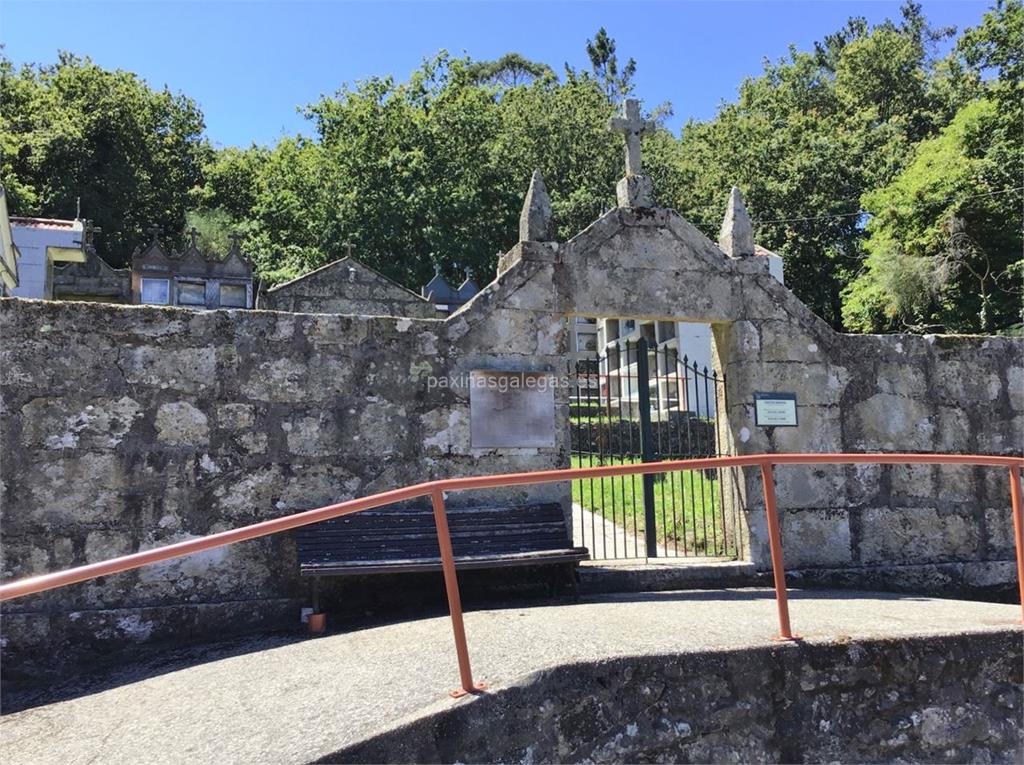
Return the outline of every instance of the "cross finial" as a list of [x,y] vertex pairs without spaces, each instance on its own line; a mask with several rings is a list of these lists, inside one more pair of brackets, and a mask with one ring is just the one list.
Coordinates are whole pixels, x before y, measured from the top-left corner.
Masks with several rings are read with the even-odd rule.
[[153,244],[158,241],[159,237],[162,232],[162,227],[158,225],[152,225],[146,229],[151,236]]
[[352,252],[354,245],[350,241],[346,240],[347,241],[342,242],[342,246],[346,249],[346,257],[351,258],[352,256]]
[[231,250],[240,250],[240,241],[244,238],[243,234],[237,231],[233,231],[228,234],[228,238],[232,241]]
[[656,122],[641,119],[638,99],[626,99],[623,108],[623,116],[609,118],[608,129],[613,132],[618,132],[623,134],[625,141],[625,153],[626,175],[639,175],[642,169],[641,156],[641,136],[654,131],[656,127]]
[[95,226],[92,220],[85,220],[84,231],[86,244],[93,244],[95,236],[102,233],[102,228]]
[[190,238],[191,248],[198,249],[197,244],[198,242],[199,232],[197,228],[193,226],[189,229],[188,233]]

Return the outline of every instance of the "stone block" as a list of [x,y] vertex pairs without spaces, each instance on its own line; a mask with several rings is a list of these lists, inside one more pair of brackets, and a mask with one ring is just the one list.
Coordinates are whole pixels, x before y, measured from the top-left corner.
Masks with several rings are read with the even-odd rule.
[[879,363],[876,369],[876,382],[879,392],[908,398],[917,399],[925,398],[927,394],[927,385],[926,370],[922,367],[917,367],[904,363]]
[[963,565],[963,579],[965,584],[973,588],[990,589],[999,592],[1006,592],[1008,582],[1013,582],[1016,577],[1016,562],[1012,560],[992,561],[970,562]]
[[844,509],[824,510],[805,509],[792,511],[786,510],[780,514],[784,555],[786,567],[824,567],[845,565],[851,563],[851,537],[848,512]]
[[210,518],[226,520],[233,524],[239,521],[264,517],[266,513],[272,515],[276,509],[276,503],[285,481],[285,471],[280,465],[268,464],[249,468],[236,479],[230,482],[220,481],[208,491],[207,498]]
[[228,403],[217,406],[217,414],[216,421],[219,428],[231,430],[244,430],[254,426],[256,419],[256,411],[254,406],[240,403]]
[[131,553],[135,551],[131,538],[118,529],[114,531],[93,531],[86,534],[84,549],[86,563],[95,563]]
[[982,474],[980,490],[986,502],[995,506],[1010,505],[1010,496],[1009,469],[1001,467],[984,467],[980,469]]
[[962,407],[938,405],[937,409],[938,413],[936,435],[936,450],[951,453],[962,453],[971,451],[972,436],[976,435],[979,439],[983,437],[985,431],[973,435],[970,420],[966,411]]
[[216,348],[212,346],[205,347],[169,348],[158,346],[139,346],[121,351],[119,365],[126,382],[131,385],[141,385],[195,393],[212,386],[217,380]]
[[997,558],[1015,559],[1014,531],[1011,507],[1007,501],[1007,505],[985,508],[984,513],[988,547],[988,554],[990,558]]
[[289,452],[300,457],[323,456],[335,453],[345,446],[339,442],[339,426],[330,412],[322,412],[317,415],[298,418],[282,423]]
[[163,443],[170,446],[180,446],[197,448],[208,444],[209,436],[208,417],[187,400],[161,404],[156,411],[155,425],[158,439]]
[[642,175],[629,174],[618,181],[616,187],[616,196],[619,207],[646,208],[653,208],[653,184],[650,178]]
[[841,466],[820,466],[787,465],[775,467],[776,497],[779,507],[784,509],[807,508],[826,508],[840,506],[845,506],[845,494],[843,490],[845,481],[845,469]]
[[1007,416],[996,407],[988,407],[984,409],[978,407],[975,411],[975,419],[985,423],[985,428],[975,429],[971,434],[976,444],[976,450],[981,453],[992,454],[1021,454],[1021,446],[1024,442],[1024,415]]
[[1018,366],[1011,366],[1006,369],[1007,387],[1011,408],[1017,412],[1024,412],[1024,367]]
[[861,561],[865,564],[900,564],[968,560],[978,556],[980,542],[980,529],[975,519],[962,513],[943,513],[933,507],[896,507],[867,508],[863,511],[860,544]]
[[981,359],[961,360],[948,359],[936,360],[933,378],[933,391],[941,401],[950,405],[961,405],[972,400],[995,400],[1003,389],[1003,383],[997,371],[986,368],[980,363]]
[[28,448],[110,450],[118,446],[143,414],[141,404],[127,395],[117,399],[103,399],[99,398],[79,399],[73,397],[55,398],[34,398],[21,408],[22,442]]
[[912,464],[908,465],[893,465],[886,468],[889,472],[891,496],[897,501],[904,500],[908,498],[936,498],[938,485],[935,466],[929,465]]
[[857,464],[846,466],[845,471],[846,476],[845,491],[848,504],[854,506],[874,503],[879,496],[883,488],[882,481],[885,467],[875,464]]
[[762,350],[761,359],[766,362],[799,362],[809,364],[820,364],[827,361],[828,357],[820,343],[796,322],[778,319],[753,323],[760,328]]
[[40,467],[38,471],[21,479],[26,492],[19,501],[21,510],[16,515],[7,510],[5,521],[5,531],[29,524],[46,524],[49,533],[78,525],[108,522],[125,510],[127,497],[125,492],[127,479],[124,462],[114,453],[87,452],[74,458],[64,459],[40,458]]
[[982,494],[982,488],[977,480],[977,470],[974,466],[952,465],[943,465],[934,467],[934,471],[938,479],[938,488],[934,496],[938,496],[945,502],[960,502],[978,504]]
[[731,325],[733,348],[733,354],[745,360],[753,360],[759,358],[761,353],[761,334],[758,323],[747,321],[737,321]]
[[805,405],[798,408],[798,427],[777,427],[772,430],[771,440],[775,451],[787,452],[837,453],[843,451],[842,440],[841,415],[838,407],[830,407]]
[[846,417],[848,424],[844,437],[856,451],[882,450],[887,451],[935,451],[936,422],[926,402],[883,393],[879,393],[853,405]]
[[424,453],[430,455],[450,454],[454,452],[465,453],[469,448],[470,440],[469,417],[469,405],[452,408],[434,409],[423,414],[421,421]]

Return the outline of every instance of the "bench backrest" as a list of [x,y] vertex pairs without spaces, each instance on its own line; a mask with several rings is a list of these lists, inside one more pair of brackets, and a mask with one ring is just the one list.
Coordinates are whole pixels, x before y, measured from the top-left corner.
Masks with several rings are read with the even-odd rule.
[[[333,519],[298,529],[296,533],[300,564],[363,563],[374,561],[433,560],[440,556],[432,510],[417,508],[371,510]],[[448,508],[448,520],[455,558],[533,553],[572,548],[562,507],[555,502],[510,508]]]

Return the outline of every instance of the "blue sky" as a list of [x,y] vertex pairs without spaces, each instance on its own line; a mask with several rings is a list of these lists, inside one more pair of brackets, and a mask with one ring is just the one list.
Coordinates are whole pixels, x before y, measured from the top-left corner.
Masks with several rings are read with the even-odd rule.
[[[602,24],[616,40],[621,59],[637,59],[636,92],[648,108],[668,99],[676,111],[669,125],[676,130],[688,117],[711,118],[721,100],[732,100],[743,77],[759,73],[763,60],[784,57],[791,43],[804,50],[857,14],[873,22],[898,17],[899,1],[781,2],[732,0],[724,2],[436,2],[235,2],[231,0],[122,2],[63,2],[0,0],[0,37],[14,62],[51,63],[60,48],[91,57],[103,67],[130,69],[157,87],[165,84],[196,99],[205,114],[208,134],[217,146],[272,142],[282,135],[311,130],[295,109],[360,78],[391,73],[403,80],[423,59],[442,49],[487,60],[513,50],[562,70],[563,62],[586,67],[585,43]],[[924,1],[924,11],[934,25],[975,25],[990,4],[985,2]]]

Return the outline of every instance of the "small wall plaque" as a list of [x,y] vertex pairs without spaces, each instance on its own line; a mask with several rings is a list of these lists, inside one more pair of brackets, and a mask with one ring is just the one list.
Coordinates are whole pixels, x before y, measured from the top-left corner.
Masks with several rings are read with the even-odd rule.
[[470,373],[470,424],[471,446],[475,448],[504,448],[555,447],[554,388],[557,380],[552,372],[536,372],[475,370]]
[[798,423],[796,394],[781,392],[754,392],[755,414],[755,424],[759,427],[796,427]]

